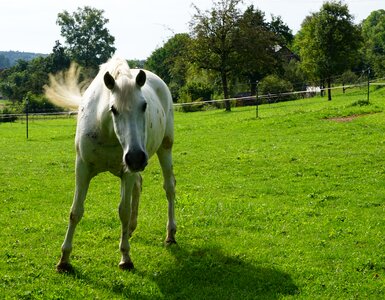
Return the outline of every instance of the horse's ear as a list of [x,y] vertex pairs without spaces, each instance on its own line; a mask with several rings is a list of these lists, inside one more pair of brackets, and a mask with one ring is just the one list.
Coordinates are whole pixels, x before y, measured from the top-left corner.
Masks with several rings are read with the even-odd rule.
[[142,70],[140,70],[136,78],[136,82],[138,86],[142,87],[145,84],[146,80],[146,75],[144,71]]
[[115,85],[115,81],[114,79],[108,71],[107,71],[104,76],[104,82],[107,88],[111,90],[113,89]]

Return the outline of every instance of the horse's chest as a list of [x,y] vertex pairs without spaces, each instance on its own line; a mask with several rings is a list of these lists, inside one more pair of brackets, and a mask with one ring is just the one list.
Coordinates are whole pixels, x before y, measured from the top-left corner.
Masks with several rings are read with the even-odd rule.
[[90,164],[97,172],[110,171],[114,173],[120,172],[122,165],[122,159],[123,153],[122,148],[120,144],[116,142],[107,142],[103,140],[99,137],[97,133],[90,132],[85,134],[79,147],[78,152],[82,156],[83,160]]

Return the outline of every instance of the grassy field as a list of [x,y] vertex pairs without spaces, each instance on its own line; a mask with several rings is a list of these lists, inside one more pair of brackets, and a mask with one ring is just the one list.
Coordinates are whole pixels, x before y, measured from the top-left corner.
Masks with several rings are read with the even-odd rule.
[[366,97],[364,90],[350,91],[345,95],[336,94],[331,102],[318,98],[261,106],[257,120],[254,107],[238,108],[229,113],[217,110],[193,113],[176,113],[176,139],[174,161],[177,184],[177,246],[164,247],[167,204],[162,187],[162,180],[157,160],[153,159],[144,173],[144,187],[140,206],[138,227],[131,241],[131,253],[136,269],[132,272],[124,272],[118,269],[120,225],[117,210],[119,199],[119,179],[103,173],[92,181],[86,204],[86,211],[75,236],[73,255],[74,274],[58,274],[55,270],[65,232],[74,186],[74,149],[73,142],[76,124],[74,119],[35,121],[30,122],[30,140],[25,139],[25,123],[0,124],[0,299],[232,299],[383,299],[385,290],[385,89],[372,92],[369,106],[362,102]]

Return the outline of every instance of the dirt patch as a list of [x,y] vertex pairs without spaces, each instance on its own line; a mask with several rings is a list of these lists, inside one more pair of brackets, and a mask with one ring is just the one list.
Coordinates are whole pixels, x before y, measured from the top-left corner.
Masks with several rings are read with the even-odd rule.
[[334,117],[326,118],[326,120],[338,122],[350,122],[357,118],[369,115],[374,113],[369,113],[365,114],[356,114],[348,116],[342,117]]
[[351,115],[353,116],[341,117],[337,117],[327,118],[326,120],[338,122],[350,122],[356,118],[360,116],[358,115]]

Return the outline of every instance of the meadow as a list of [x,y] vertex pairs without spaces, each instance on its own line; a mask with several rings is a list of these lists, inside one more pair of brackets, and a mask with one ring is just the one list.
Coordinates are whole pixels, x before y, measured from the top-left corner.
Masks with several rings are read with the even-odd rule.
[[254,107],[234,108],[230,114],[218,109],[192,113],[176,112],[175,129],[174,166],[177,183],[176,215],[178,224],[177,245],[164,247],[167,208],[158,161],[153,157],[143,175],[144,183],[139,212],[138,227],[131,240],[131,255],[136,268],[131,273],[118,269],[120,224],[117,209],[119,201],[119,179],[107,173],[99,175],[92,181],[86,202],[85,213],[75,235],[72,261],[75,271],[70,274],[60,274],[55,271],[67,225],[74,187],[74,139],[76,122],[74,118],[51,120],[33,120],[29,125],[29,139],[25,140],[25,122],[0,124],[0,299],[303,299],[383,299],[385,290],[385,89],[372,90],[370,103],[365,102],[365,90],[356,89],[343,94],[334,92],[333,102],[320,97],[260,106],[258,119]]

